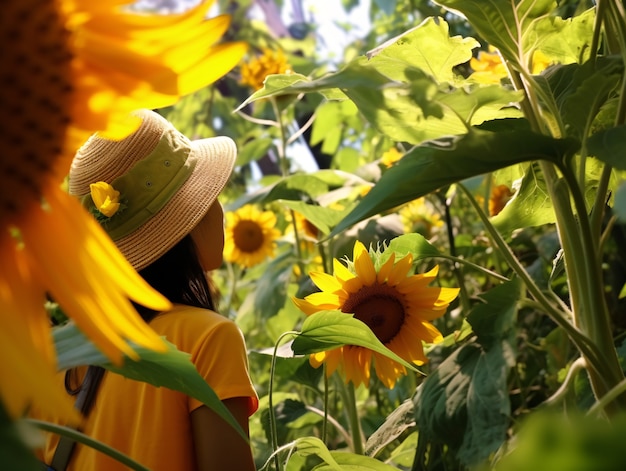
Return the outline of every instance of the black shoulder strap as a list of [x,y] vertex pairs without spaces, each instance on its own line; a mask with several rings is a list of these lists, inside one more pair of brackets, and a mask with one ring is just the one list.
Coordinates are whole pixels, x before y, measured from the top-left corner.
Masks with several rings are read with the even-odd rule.
[[[76,398],[75,404],[75,408],[79,410],[83,416],[87,416],[90,410],[104,372],[103,368],[90,366],[87,371],[84,379]],[[74,449],[76,443],[75,440],[66,436],[61,436],[50,465],[53,470],[58,471],[65,471]],[[102,371],[95,371],[97,369]]]

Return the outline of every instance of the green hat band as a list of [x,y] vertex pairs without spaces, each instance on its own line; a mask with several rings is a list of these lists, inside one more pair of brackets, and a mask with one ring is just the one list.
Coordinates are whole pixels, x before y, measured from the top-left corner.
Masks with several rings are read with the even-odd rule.
[[[113,240],[118,240],[132,233],[144,224],[167,204],[188,179],[192,173],[195,166],[195,160],[187,159],[191,151],[190,142],[186,138],[173,130],[166,130],[154,150],[123,175],[108,183],[116,190],[120,192],[119,200],[121,204],[120,209],[109,218],[103,217],[96,217]],[[93,201],[90,193],[81,198],[82,204],[93,214],[98,215],[99,211]]]

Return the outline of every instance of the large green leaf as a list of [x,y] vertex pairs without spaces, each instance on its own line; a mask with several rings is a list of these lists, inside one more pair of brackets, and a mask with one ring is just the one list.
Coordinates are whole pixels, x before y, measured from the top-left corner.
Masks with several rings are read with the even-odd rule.
[[210,408],[234,428],[247,440],[246,435],[213,390],[200,375],[190,360],[190,355],[180,351],[172,344],[164,340],[167,346],[167,351],[162,353],[135,346],[133,348],[140,358],[137,362],[125,357],[123,365],[119,366],[112,365],[109,361],[95,346],[72,322],[62,327],[55,328],[53,334],[57,355],[58,369],[62,370],[83,365],[100,365],[112,372],[137,381],[146,382],[158,387],[164,387],[182,392],[197,399]]
[[355,116],[357,113],[357,107],[349,100],[341,101],[328,101],[318,106],[316,110],[316,117],[312,127],[310,142],[311,146],[323,142],[322,152],[331,155],[336,153],[340,143],[343,130],[346,125],[344,120],[348,116]]
[[307,220],[320,230],[323,234],[328,234],[332,228],[334,228],[348,212],[348,210],[339,210],[310,204],[300,201],[293,201],[285,200],[281,203],[304,216]]
[[556,6],[556,1],[551,0],[436,0],[437,3],[451,10],[462,13],[479,35],[491,45],[497,48],[507,60],[513,63],[520,70],[527,70],[527,58],[519,56],[519,51],[529,52],[533,48],[539,45],[541,39],[536,31],[531,31],[535,21],[548,16]]
[[[376,459],[366,456],[357,454],[338,451],[330,451],[331,455],[343,471],[398,471],[396,468]],[[315,467],[313,471],[329,471],[334,468],[330,467],[327,463],[322,465]]]
[[271,187],[267,195],[263,198],[263,202],[268,203],[280,199],[288,199],[299,200],[306,196],[313,198],[320,195],[327,193],[329,188],[327,184],[313,175],[296,174],[285,177],[275,185]]
[[493,132],[474,129],[466,135],[451,137],[434,142],[426,143],[410,151],[398,162],[384,173],[379,181],[362,200],[334,230],[331,236],[338,233],[367,218],[410,201],[453,183],[515,164],[527,161],[544,160],[556,163],[566,155],[571,155],[578,147],[578,142],[570,139],[560,140],[521,129],[510,131]]
[[292,252],[283,252],[278,255],[270,259],[268,263],[264,264],[263,276],[258,277],[256,288],[254,291],[254,310],[261,319],[266,320],[275,315],[284,307],[287,296],[287,289],[289,280],[293,273],[294,260]]
[[452,91],[440,92],[435,96],[436,101],[453,111],[456,115],[469,125],[477,125],[489,120],[508,118],[519,118],[523,116],[520,109],[512,105],[522,100],[523,92],[513,91],[498,85],[489,85],[487,86],[477,86],[461,88]]
[[621,125],[613,128],[598,132],[590,137],[588,141],[588,151],[599,159],[620,170],[626,170],[626,125]]
[[492,224],[504,235],[508,235],[514,230],[527,227],[532,227],[555,222],[555,217],[552,202],[549,196],[544,177],[539,168],[537,163],[531,163],[527,167],[520,186],[511,201],[504,207],[502,211],[491,219]]
[[409,81],[405,71],[410,67],[420,69],[435,79],[438,83],[447,82],[452,83],[458,79],[458,74],[454,72],[454,67],[471,60],[472,54],[472,49],[479,47],[479,42],[472,38],[450,37],[448,25],[442,18],[430,18],[425,19],[421,24],[390,40],[368,53],[372,66],[392,79],[402,81]]
[[296,355],[305,355],[328,350],[346,345],[360,346],[371,350],[389,358],[416,372],[421,373],[414,365],[406,361],[383,345],[367,325],[350,314],[330,310],[315,313],[307,317],[302,326],[301,331],[291,344],[292,349]]
[[434,442],[445,443],[455,452],[458,459],[466,466],[472,466],[480,463],[499,447],[505,439],[509,423],[510,407],[507,384],[508,371],[514,363],[511,344],[509,340],[517,310],[516,306],[520,295],[520,281],[513,281],[502,284],[481,296],[484,302],[473,309],[468,318],[478,337],[477,341],[465,344],[456,350],[440,364],[438,368],[426,378],[415,397],[416,415],[420,435]]
[[585,62],[589,58],[591,51],[590,47],[595,19],[595,8],[591,8],[579,15],[568,19],[552,16],[540,19],[533,25],[532,32],[537,36],[536,44],[539,50],[545,54],[549,60],[560,64],[579,63]]
[[[490,119],[521,116],[519,109],[510,105],[521,100],[521,94],[498,86],[472,86],[456,89],[449,84],[463,80],[454,72],[454,67],[469,60],[472,51],[478,44],[474,39],[450,38],[447,22],[429,18],[420,25],[393,39],[371,52],[368,59],[361,57],[351,62],[341,70],[312,81],[303,76],[284,78],[267,81],[264,89],[254,94],[242,106],[251,101],[272,96],[339,90],[355,104],[362,115],[379,131],[395,141],[417,144],[446,135],[466,133],[467,125],[474,125]],[[318,129],[325,129],[324,140],[330,140],[328,147],[334,147],[338,141],[340,128],[331,124],[337,120],[337,116],[331,116],[315,126],[316,140],[323,138]],[[325,107],[321,107],[321,113],[325,114]]]
[[592,63],[560,65],[551,68],[541,77],[537,79],[537,84],[543,88],[553,99],[555,104],[558,109],[563,128],[569,135],[581,138],[589,133],[589,129],[598,113],[620,81],[623,70],[623,63],[617,58],[602,58]]
[[[293,444],[295,449],[293,455],[304,458],[314,456],[320,459],[321,463],[304,469],[314,471],[397,471],[397,469],[378,460],[363,455],[359,455],[342,451],[329,451],[325,444],[317,438],[313,437],[304,437],[296,440]],[[303,470],[302,466],[292,466],[291,461],[287,466],[287,471]]]
[[[299,438],[293,443],[295,450],[294,455],[298,457],[305,457],[316,456],[325,463],[328,469],[335,471],[342,471],[342,469],[333,458],[330,452],[325,445],[320,439],[310,436],[312,437],[305,437]],[[287,471],[291,471],[295,469],[301,469],[300,467],[296,468],[292,465],[288,464]]]

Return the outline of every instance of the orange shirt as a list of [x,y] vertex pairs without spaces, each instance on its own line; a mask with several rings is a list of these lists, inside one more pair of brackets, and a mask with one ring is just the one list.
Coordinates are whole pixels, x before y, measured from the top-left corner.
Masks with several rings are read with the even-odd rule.
[[[166,470],[186,471],[195,469],[195,457],[190,418],[190,412],[199,407],[202,403],[179,392],[127,379],[119,375],[107,372],[101,384],[91,412],[81,429],[86,434],[124,453],[153,471]],[[258,409],[258,399],[248,374],[247,354],[243,337],[239,329],[232,321],[212,311],[186,306],[176,305],[172,311],[158,315],[150,324],[156,332],[177,346],[179,350],[190,353],[192,360],[199,372],[222,400],[237,397],[249,397],[249,416]],[[69,471],[123,471],[128,469],[116,461],[88,447],[77,444],[67,469]],[[47,463],[51,462],[58,440],[58,435],[49,435],[44,455]]]

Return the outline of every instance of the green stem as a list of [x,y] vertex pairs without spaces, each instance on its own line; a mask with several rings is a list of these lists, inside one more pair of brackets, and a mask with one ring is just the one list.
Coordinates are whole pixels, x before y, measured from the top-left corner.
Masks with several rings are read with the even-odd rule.
[[280,471],[282,467],[279,457],[278,448],[278,442],[276,426],[276,418],[273,403],[273,392],[276,363],[277,353],[278,348],[283,338],[291,335],[296,336],[300,333],[296,331],[289,331],[282,334],[275,343],[272,358],[270,372],[268,398],[268,404],[270,428],[270,439],[274,457],[274,462],[276,471]]
[[289,166],[289,162],[286,155],[286,148],[287,142],[286,129],[282,114],[280,110],[276,101],[275,97],[270,97],[270,100],[279,125],[280,135],[280,144],[278,147],[278,153],[282,175],[284,177],[288,176],[290,171]]
[[462,264],[472,268],[475,270],[497,279],[504,282],[511,281],[507,277],[498,273],[481,266],[470,261],[466,259],[450,255],[445,254],[441,254],[436,256],[436,258],[441,258],[449,260],[454,262],[458,264]]
[[596,345],[565,318],[562,312],[553,305],[547,297],[536,284],[522,265],[499,233],[491,223],[486,215],[469,190],[459,183],[458,186],[466,195],[483,223],[492,240],[506,261],[514,272],[522,279],[531,295],[536,300],[555,323],[564,329],[574,344],[586,358],[591,368],[600,371],[604,370],[602,359]]
[[343,389],[344,402],[350,426],[350,430],[352,438],[353,451],[355,454],[364,455],[364,450],[361,427],[356,402],[356,394],[354,385],[350,380]]
[[327,366],[325,362],[323,364],[323,368],[324,392],[324,404],[322,434],[321,438],[325,445],[327,442],[327,431],[329,415],[328,413],[329,403],[329,383],[327,373]]
[[150,471],[149,469],[138,463],[126,455],[109,446],[82,433],[73,428],[62,426],[44,421],[29,418],[24,420],[42,430],[64,436],[84,445],[94,449],[112,458],[133,470],[138,471]]
[[598,413],[604,410],[616,400],[626,392],[626,379],[623,379],[611,389],[594,404],[589,410],[587,414],[590,416]]
[[296,221],[296,216],[294,210],[290,209],[289,211],[291,219],[291,223],[293,227],[295,244],[295,248],[297,261],[301,276],[305,276],[305,264],[303,260],[302,250],[300,238]]
[[586,365],[586,360],[582,357],[580,357],[572,363],[563,382],[557,391],[542,404],[542,406],[553,406],[561,402],[566,397],[570,390],[574,385],[574,381],[581,370],[585,369]]
[[[596,243],[599,239],[593,235],[584,199],[576,184],[575,178],[569,167],[562,167],[565,180],[569,183],[578,218],[578,231],[569,234],[577,234],[583,250],[569,255],[575,255],[566,260],[566,264],[572,264],[572,269],[580,275],[580,282],[583,289],[581,299],[580,309],[574,310],[575,318],[579,319],[582,329],[599,348],[602,354],[605,370],[603,377],[595,377],[596,371],[589,370],[590,379],[597,398],[601,398],[608,390],[625,378],[614,346],[610,317],[604,294],[603,276],[601,266],[601,255]],[[557,211],[557,221],[559,220]]]
[[[456,279],[457,286],[459,287],[459,298],[463,312],[468,313],[471,308],[471,304],[463,276],[459,267],[459,264],[455,262],[453,265],[453,273]],[[444,201],[446,226],[446,230],[448,237],[450,252],[452,256],[456,258],[456,249],[454,233],[450,208],[451,206],[451,198]]]
[[[545,161],[539,161],[540,165],[555,212],[557,228],[564,256],[574,322],[586,333],[590,329],[589,338],[597,351],[598,358],[587,358],[590,367],[588,372],[596,397],[600,397],[624,377],[611,339],[607,308],[602,294],[602,278],[598,276],[595,264],[599,264],[593,242],[585,205],[578,187],[569,175],[567,175],[571,195],[551,164]],[[527,99],[522,101],[521,106],[534,131],[539,133],[544,130],[539,120],[541,113],[538,102],[533,94],[534,89],[532,80],[525,82],[519,74],[511,73],[514,84],[525,92]],[[571,205],[570,196],[573,197],[579,217],[578,222]],[[567,166],[562,166],[562,170],[567,171]],[[561,324],[571,326],[567,321]],[[581,350],[583,356],[588,355]],[[578,329],[568,329],[573,332]]]

